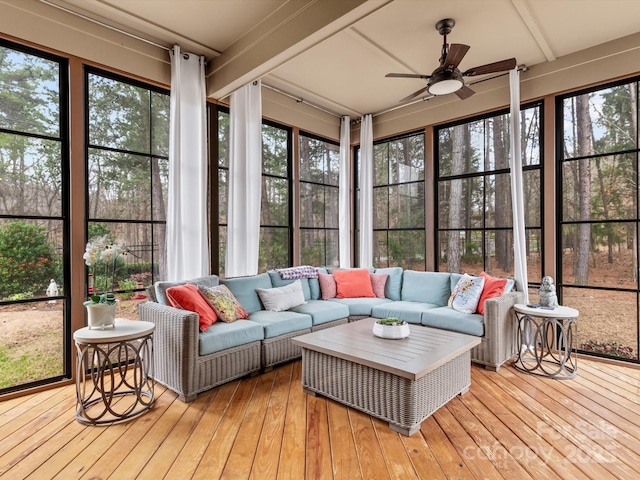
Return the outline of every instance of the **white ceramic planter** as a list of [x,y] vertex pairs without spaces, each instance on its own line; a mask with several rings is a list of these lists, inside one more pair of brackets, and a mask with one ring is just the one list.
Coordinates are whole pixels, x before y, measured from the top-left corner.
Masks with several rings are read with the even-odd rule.
[[102,303],[100,304],[94,304],[86,305],[88,321],[88,328],[95,328],[114,327],[114,321],[116,313],[116,305],[110,305]]
[[382,338],[393,339],[400,339],[409,336],[410,332],[409,324],[399,325],[384,325],[377,323],[373,323],[373,334],[377,336]]

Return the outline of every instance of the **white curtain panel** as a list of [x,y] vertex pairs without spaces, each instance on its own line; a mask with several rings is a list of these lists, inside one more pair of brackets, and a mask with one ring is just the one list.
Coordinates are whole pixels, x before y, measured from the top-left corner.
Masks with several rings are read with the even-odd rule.
[[517,68],[510,72],[510,89],[511,93],[510,120],[511,183],[512,193],[514,251],[514,271],[517,290],[524,292],[525,298],[525,303],[528,303],[528,290],[526,244],[524,218],[524,197],[522,173],[522,165],[520,123],[520,93],[519,72]]
[[359,220],[360,225],[359,238],[359,266],[362,268],[371,268],[373,265],[373,142],[372,117],[370,114],[362,117],[361,121],[360,144],[360,160],[359,185],[360,189]]
[[340,142],[339,201],[339,265],[342,269],[351,267],[351,243],[350,228],[351,224],[350,213],[350,186],[351,182],[350,153],[350,116],[343,116],[341,121]]
[[168,206],[166,232],[166,280],[177,281],[204,276],[209,273],[209,249],[207,229],[207,139],[206,119],[205,58],[189,53],[182,53],[179,46],[174,46],[170,52],[171,62],[170,131]]
[[233,92],[230,97],[230,144],[227,246],[225,264],[225,274],[227,278],[258,274],[258,268],[262,174],[262,123],[261,100],[261,81],[256,81]]

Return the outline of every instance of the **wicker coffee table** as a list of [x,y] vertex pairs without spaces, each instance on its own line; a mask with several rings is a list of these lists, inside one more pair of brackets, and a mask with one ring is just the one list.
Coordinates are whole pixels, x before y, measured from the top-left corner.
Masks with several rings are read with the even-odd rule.
[[481,342],[478,337],[410,324],[411,333],[408,338],[396,340],[379,338],[373,335],[372,330],[375,319],[369,318],[296,337],[292,341],[302,347],[302,385],[305,392],[312,395],[319,394],[389,422],[390,428],[408,437],[419,430],[421,422],[457,395],[468,391],[471,381],[470,364],[470,350]]

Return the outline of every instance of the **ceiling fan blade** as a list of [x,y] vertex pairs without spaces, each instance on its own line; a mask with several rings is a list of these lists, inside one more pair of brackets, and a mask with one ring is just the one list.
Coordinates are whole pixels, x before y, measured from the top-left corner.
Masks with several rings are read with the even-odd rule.
[[460,63],[470,48],[470,46],[462,44],[450,44],[448,52],[444,64],[449,67],[457,68]]
[[461,100],[463,100],[470,97],[476,93],[472,90],[472,89],[465,85],[461,89],[454,92]]
[[469,69],[462,74],[465,76],[471,76],[480,75],[499,72],[510,70],[516,67],[517,63],[515,58],[513,58],[504,60],[480,66]]
[[424,92],[426,92],[428,88],[428,85],[416,91],[410,95],[400,100],[399,103],[403,103],[410,100]]
[[428,75],[417,74],[395,73],[389,73],[385,75],[385,77],[394,78],[411,78],[428,79],[432,76]]

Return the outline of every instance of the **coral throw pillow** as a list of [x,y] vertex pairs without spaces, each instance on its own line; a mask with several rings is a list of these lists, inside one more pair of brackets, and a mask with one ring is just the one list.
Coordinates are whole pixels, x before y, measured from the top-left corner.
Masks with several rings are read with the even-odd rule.
[[485,300],[503,295],[507,284],[507,279],[494,277],[483,271],[479,275],[484,278],[484,287],[478,304],[477,311],[480,314],[484,315],[484,304]]
[[225,322],[229,323],[239,319],[246,319],[249,315],[225,284],[212,287],[207,287],[202,285],[198,285],[198,289],[202,295],[208,302],[216,313],[219,319]]
[[373,291],[369,271],[365,269],[358,269],[354,270],[337,270],[332,273],[336,282],[337,298],[359,298],[363,297],[370,298],[375,298],[375,294]]
[[449,306],[458,311],[469,314],[476,312],[477,307],[483,290],[484,282],[484,277],[473,277],[465,273],[458,282],[449,300]]
[[387,280],[389,276],[388,274],[375,273],[371,273],[370,278],[373,292],[377,298],[385,298],[385,287]]
[[166,296],[170,303],[173,307],[198,313],[199,317],[199,325],[200,331],[204,331],[211,325],[216,322],[218,318],[211,306],[200,293],[197,287],[192,284],[183,284],[183,285],[171,287],[166,290]]
[[324,300],[335,298],[337,294],[336,285],[335,279],[332,274],[328,274],[318,273],[319,277],[319,281],[321,292],[321,298]]

